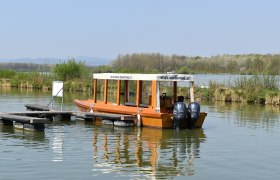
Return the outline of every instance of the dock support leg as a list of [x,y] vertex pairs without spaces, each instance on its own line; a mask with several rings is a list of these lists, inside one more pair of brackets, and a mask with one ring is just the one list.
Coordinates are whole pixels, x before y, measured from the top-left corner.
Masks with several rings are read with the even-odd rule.
[[44,131],[45,127],[45,125],[40,123],[36,124],[24,124],[23,127],[25,130],[38,131]]
[[15,128],[24,130],[33,131],[44,131],[45,127],[46,126],[42,123],[31,124],[27,123],[23,124],[25,123],[15,123],[13,124]]
[[9,120],[2,119],[2,121],[4,125],[8,125],[13,126],[13,121]]

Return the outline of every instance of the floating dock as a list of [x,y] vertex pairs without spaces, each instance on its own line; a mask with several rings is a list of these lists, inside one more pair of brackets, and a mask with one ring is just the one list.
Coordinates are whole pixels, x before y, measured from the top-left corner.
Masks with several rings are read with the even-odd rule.
[[36,130],[40,131],[44,130],[45,126],[45,124],[50,123],[50,120],[46,118],[42,118],[36,117],[26,116],[16,115],[5,113],[0,113],[0,118],[5,125],[13,125],[18,128],[20,128],[32,130]]
[[134,123],[135,116],[131,115],[117,114],[102,113],[94,112],[83,112],[67,111],[54,109],[44,106],[37,104],[26,104],[27,111],[21,112],[10,112],[0,113],[0,120],[2,120],[3,124],[8,125],[13,125],[18,128],[23,128],[23,129],[43,131],[45,127],[45,124],[49,124],[56,120],[69,120],[73,117],[83,119],[87,121],[92,121],[96,119],[100,119],[101,121],[105,120],[109,122],[114,125],[129,126],[133,125]]

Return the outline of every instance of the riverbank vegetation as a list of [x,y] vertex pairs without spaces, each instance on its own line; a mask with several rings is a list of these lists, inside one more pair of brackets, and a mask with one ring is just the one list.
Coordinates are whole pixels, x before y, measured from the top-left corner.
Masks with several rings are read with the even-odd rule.
[[[64,90],[69,91],[82,91],[91,93],[92,89],[92,73],[116,72],[129,73],[165,73],[171,71],[177,73],[225,73],[248,74],[253,74],[253,76],[242,76],[233,82],[223,83],[209,82],[208,88],[204,88],[196,87],[196,96],[201,100],[218,100],[231,102],[235,101],[239,102],[280,104],[279,80],[280,68],[280,55],[233,55],[215,56],[207,58],[203,57],[191,57],[174,55],[172,56],[167,56],[159,54],[132,54],[120,56],[109,65],[105,66],[87,67],[84,62],[78,62],[74,59],[70,59],[66,62],[58,64],[41,66],[37,69],[33,69],[29,72],[25,71],[9,69],[7,65],[2,66],[0,62],[0,86],[5,87],[30,88],[48,90],[52,89],[52,81],[64,81]],[[26,70],[26,66],[22,66]],[[13,62],[11,67],[14,67]],[[41,71],[43,69],[48,71]]]
[[196,93],[198,97],[204,100],[211,100],[231,102],[253,103],[264,104],[269,104],[280,105],[279,76],[271,75],[254,75],[250,77],[245,76],[241,76],[232,82],[224,83],[218,83],[213,81],[209,82],[209,88],[197,88]]
[[73,59],[70,59],[69,61],[58,64],[52,66],[49,72],[41,72],[37,71],[25,72],[10,70],[0,70],[0,85],[3,87],[29,88],[37,89],[50,90],[52,87],[52,81],[64,81],[64,90],[69,91],[79,91],[92,92],[92,84],[91,73],[88,67],[87,68],[83,62],[77,62]]
[[171,56],[167,56],[160,54],[132,54],[128,55],[120,55],[117,59],[113,61],[111,66],[113,71],[122,72],[128,72],[151,73],[164,73],[172,71],[179,73],[194,74],[214,73],[215,74],[221,73],[238,74],[265,74],[280,75],[280,55],[261,55],[257,54],[239,55],[227,55],[207,57],[203,57],[197,56],[193,57],[173,55]]

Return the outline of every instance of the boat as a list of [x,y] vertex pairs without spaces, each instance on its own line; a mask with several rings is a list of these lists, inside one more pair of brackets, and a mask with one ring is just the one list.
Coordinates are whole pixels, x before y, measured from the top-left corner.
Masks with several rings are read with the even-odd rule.
[[76,99],[73,101],[80,111],[87,112],[96,112],[101,113],[129,115],[134,116],[133,120],[134,125],[161,128],[170,128],[185,129],[202,128],[203,122],[208,113],[204,112],[200,112],[200,103],[195,102],[194,93],[194,80],[193,75],[168,73],[164,74],[140,74],[118,73],[97,73],[93,75],[93,99],[82,100]]

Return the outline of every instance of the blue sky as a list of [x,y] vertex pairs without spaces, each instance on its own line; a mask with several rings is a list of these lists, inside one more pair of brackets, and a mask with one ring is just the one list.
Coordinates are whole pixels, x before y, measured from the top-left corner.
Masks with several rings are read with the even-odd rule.
[[98,0],[0,0],[0,58],[19,58],[26,57],[33,58],[42,57],[49,58],[54,57],[59,58],[83,56],[108,58],[114,59],[119,55],[134,53],[159,53],[167,55],[208,56],[227,54],[246,54],[250,53],[271,54],[280,53],[280,0],[274,0]]

